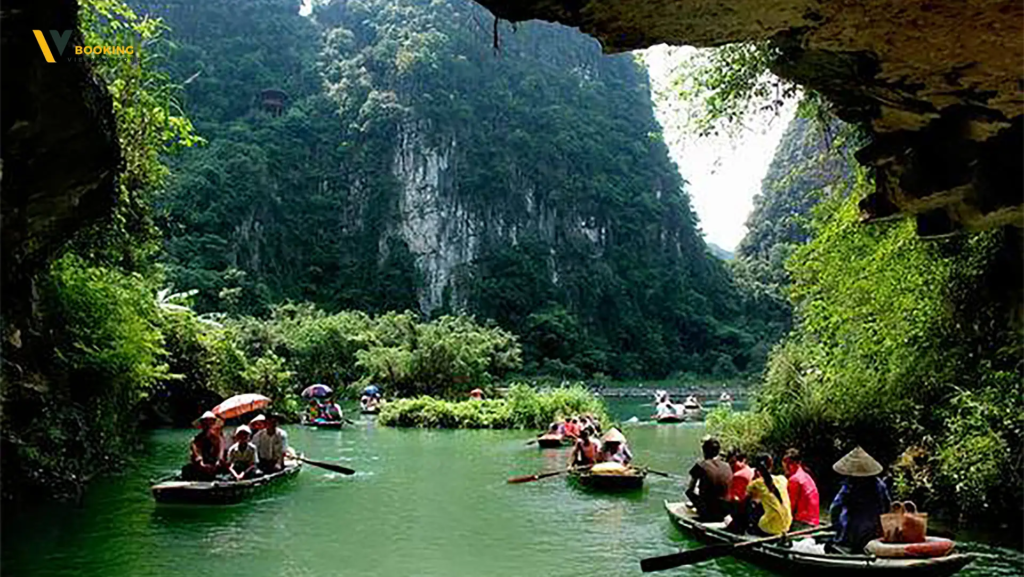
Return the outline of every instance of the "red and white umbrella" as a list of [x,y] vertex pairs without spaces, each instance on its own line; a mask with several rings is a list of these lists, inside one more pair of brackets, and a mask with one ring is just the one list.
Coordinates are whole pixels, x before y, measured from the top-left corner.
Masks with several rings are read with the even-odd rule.
[[265,407],[269,405],[271,401],[268,397],[253,393],[248,393],[234,396],[227,399],[212,409],[213,413],[222,419],[230,419]]

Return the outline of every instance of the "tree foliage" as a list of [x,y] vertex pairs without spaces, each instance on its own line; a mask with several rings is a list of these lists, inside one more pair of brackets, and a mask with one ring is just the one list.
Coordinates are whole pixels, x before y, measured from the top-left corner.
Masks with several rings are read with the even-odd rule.
[[589,414],[608,426],[611,421],[603,401],[580,384],[543,391],[538,391],[525,383],[513,383],[504,398],[480,400],[444,401],[428,396],[400,400],[384,404],[378,419],[383,424],[392,426],[434,428],[546,429],[550,423],[573,416]]
[[[310,302],[327,311],[362,310],[372,314],[413,309],[428,317],[467,312],[523,337],[525,370],[578,378],[601,372],[624,377],[759,371],[766,335],[748,333],[737,315],[737,291],[722,263],[708,255],[682,181],[670,159],[653,114],[646,71],[630,56],[603,56],[598,45],[572,31],[541,23],[499,28],[501,52],[493,51],[489,13],[475,5],[452,1],[370,0],[316,4],[311,20],[299,15],[294,0],[263,0],[242,16],[225,0],[179,0],[150,6],[173,24],[177,51],[167,66],[175,78],[188,82],[188,106],[211,145],[183,156],[159,204],[169,277],[177,287],[198,289],[196,310],[266,317],[276,302]],[[419,230],[418,211],[434,213],[440,229],[464,230],[442,246],[410,247],[410,239],[429,238],[433,229]],[[261,90],[281,88],[289,95],[282,115],[269,114],[261,104]],[[438,204],[422,206],[422,178],[436,168]],[[438,257],[449,279],[443,288],[429,285],[427,260]],[[446,294],[440,307],[420,309],[428,290]],[[407,363],[406,352],[395,349],[380,371]],[[567,347],[548,346],[568,330],[575,332]]]
[[[1019,471],[1024,423],[1019,386],[1021,379],[1021,332],[1013,322],[1021,275],[1020,235],[1010,230],[988,232],[932,243],[918,239],[912,220],[866,227],[858,222],[857,200],[872,186],[864,171],[857,169],[852,193],[833,189],[815,210],[808,243],[798,247],[787,262],[798,324],[783,344],[773,350],[753,416],[719,416],[715,424],[735,442],[778,450],[795,445],[812,458],[814,471],[829,478],[829,464],[854,445],[862,445],[883,463],[892,465],[897,492],[923,501],[936,498],[971,515],[991,510],[997,503],[1020,502],[1021,479]],[[984,458],[993,450],[1003,451],[999,459]]]

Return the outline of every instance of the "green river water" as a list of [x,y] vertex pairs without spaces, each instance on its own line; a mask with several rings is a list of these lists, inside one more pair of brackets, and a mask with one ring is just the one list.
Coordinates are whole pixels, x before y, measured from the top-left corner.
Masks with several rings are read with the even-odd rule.
[[[435,431],[390,429],[363,417],[356,425],[337,432],[288,426],[291,444],[312,458],[337,459],[360,472],[348,477],[306,466],[297,479],[253,501],[227,507],[156,506],[148,491],[149,480],[165,475],[183,462],[192,430],[163,430],[146,434],[144,454],[127,474],[95,482],[81,506],[43,506],[15,514],[5,510],[0,570],[5,575],[136,577],[181,574],[268,576],[537,576],[640,575],[638,559],[697,545],[674,530],[663,511],[662,501],[681,497],[680,482],[650,475],[642,493],[618,496],[582,493],[558,477],[521,485],[506,485],[507,477],[563,467],[565,450],[539,450],[524,443],[532,433],[521,431]],[[637,462],[663,471],[680,472],[698,455],[702,424],[659,425],[625,424]],[[984,559],[960,575],[1019,575],[1023,559],[1019,552],[966,542],[964,549],[999,554],[1000,559]],[[663,574],[746,576],[771,575],[734,559],[725,558]],[[619,419],[649,415],[648,399],[609,401]]]

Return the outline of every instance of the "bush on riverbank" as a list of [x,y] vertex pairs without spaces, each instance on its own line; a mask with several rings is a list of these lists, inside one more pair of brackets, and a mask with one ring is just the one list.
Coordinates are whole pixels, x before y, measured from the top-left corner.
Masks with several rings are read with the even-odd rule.
[[383,407],[378,419],[381,424],[400,427],[445,428],[537,429],[544,429],[553,421],[570,416],[590,413],[601,422],[607,424],[611,422],[603,401],[581,385],[577,384],[569,387],[540,392],[525,384],[514,384],[504,399],[446,401],[427,396],[410,399],[401,399],[387,403]]
[[221,398],[245,392],[255,392],[270,397],[276,410],[295,418],[303,404],[297,393],[310,384],[322,381],[343,392],[347,382],[356,390],[371,382],[382,385],[388,395],[431,394],[441,396],[460,395],[477,386],[487,386],[510,370],[519,367],[519,350],[515,337],[501,330],[479,325],[470,317],[444,317],[424,323],[411,313],[389,313],[375,317],[354,310],[329,314],[310,305],[286,305],[275,309],[269,319],[221,319],[218,324],[181,309],[165,312],[163,326],[170,370],[176,377],[162,381],[157,388],[155,412],[178,424],[186,423]]

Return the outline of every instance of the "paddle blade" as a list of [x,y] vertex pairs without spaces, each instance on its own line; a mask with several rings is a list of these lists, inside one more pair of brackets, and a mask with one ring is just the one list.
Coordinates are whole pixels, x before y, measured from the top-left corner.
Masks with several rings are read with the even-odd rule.
[[311,465],[335,472],[347,475],[351,475],[355,473],[355,470],[333,463],[313,460],[301,457],[300,460]]
[[507,481],[508,484],[513,484],[524,483],[534,481],[540,477],[537,475],[524,475],[526,476],[521,476],[509,478]]
[[728,544],[724,545],[717,545],[684,551],[668,555],[643,559],[640,564],[643,572],[659,571],[702,562],[727,555],[733,550],[733,545]]
[[507,483],[509,484],[526,483],[562,474],[566,471],[558,471],[539,474],[515,477],[508,479]]

